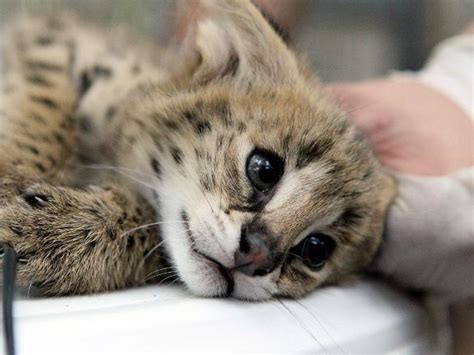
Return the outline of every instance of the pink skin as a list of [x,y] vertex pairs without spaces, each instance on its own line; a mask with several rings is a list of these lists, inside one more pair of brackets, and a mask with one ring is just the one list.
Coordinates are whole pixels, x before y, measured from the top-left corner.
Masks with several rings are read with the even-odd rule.
[[474,124],[462,110],[448,98],[437,91],[415,80],[398,81],[386,80],[378,80],[354,84],[333,84],[326,86],[325,91],[339,103],[353,121],[368,137],[379,160],[389,169],[396,172],[423,175],[445,175],[457,170],[474,164],[473,148],[474,136]]

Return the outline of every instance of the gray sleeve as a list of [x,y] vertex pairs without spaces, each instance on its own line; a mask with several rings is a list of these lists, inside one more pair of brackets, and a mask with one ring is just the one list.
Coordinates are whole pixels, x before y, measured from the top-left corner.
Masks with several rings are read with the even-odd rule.
[[398,178],[400,185],[399,194],[389,212],[384,242],[374,265],[376,270],[402,284],[411,288],[426,290],[453,298],[462,298],[474,296],[474,167],[459,172],[451,176],[435,178],[402,176]]

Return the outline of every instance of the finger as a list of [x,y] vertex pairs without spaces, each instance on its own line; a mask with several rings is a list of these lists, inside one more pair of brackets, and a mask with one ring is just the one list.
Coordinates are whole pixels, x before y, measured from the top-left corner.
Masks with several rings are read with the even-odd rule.
[[394,116],[392,112],[386,108],[380,100],[374,94],[373,90],[376,90],[377,82],[372,83],[354,84],[346,84],[338,83],[325,86],[324,91],[341,109],[347,113],[348,117],[368,138],[376,151],[385,141],[391,130]]

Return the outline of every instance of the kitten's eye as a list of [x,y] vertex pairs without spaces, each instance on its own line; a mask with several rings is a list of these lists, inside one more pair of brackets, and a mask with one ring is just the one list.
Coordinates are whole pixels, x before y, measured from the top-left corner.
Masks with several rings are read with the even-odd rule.
[[326,261],[332,253],[334,249],[335,245],[335,241],[330,237],[326,235],[319,233],[311,233],[301,242],[290,250],[290,253],[297,256],[308,266],[313,269],[319,269],[323,267]]
[[255,187],[257,189],[262,192],[265,192],[271,189],[281,178],[283,174],[284,165],[282,159],[274,154],[268,152],[256,150],[252,152],[247,160],[246,171],[248,178]]

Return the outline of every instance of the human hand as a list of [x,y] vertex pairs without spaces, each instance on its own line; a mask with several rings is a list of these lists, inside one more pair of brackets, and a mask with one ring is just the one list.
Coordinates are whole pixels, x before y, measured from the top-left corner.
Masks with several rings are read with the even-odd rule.
[[474,164],[473,146],[474,138],[474,125],[467,115],[452,101],[437,91],[414,79],[405,81],[385,80],[371,81],[358,84],[334,84],[326,86],[325,90],[348,113],[349,117],[367,136],[377,157],[385,167],[394,172],[408,173],[422,175],[443,175]]

